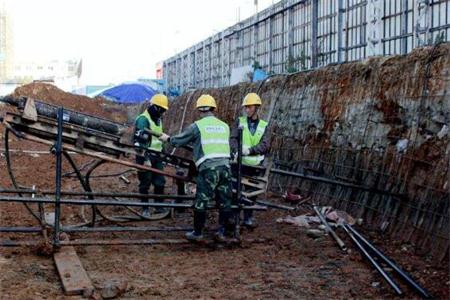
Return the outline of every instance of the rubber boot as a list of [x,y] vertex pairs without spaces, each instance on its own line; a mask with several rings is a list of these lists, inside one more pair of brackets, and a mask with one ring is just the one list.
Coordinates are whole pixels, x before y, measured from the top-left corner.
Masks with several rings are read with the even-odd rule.
[[[142,215],[145,217],[150,217],[151,214],[148,206],[143,206],[142,209]],[[139,189],[139,193],[142,194],[148,194],[148,190],[146,189]],[[141,202],[146,203],[150,202],[149,201],[149,199],[147,198],[141,198]]]
[[204,211],[194,211],[194,230],[191,232],[186,233],[186,237],[189,241],[193,241],[197,242],[203,240],[203,229],[205,225],[206,221],[206,212]]
[[225,236],[227,227],[230,222],[229,221],[230,213],[222,210],[220,210],[219,213],[219,228],[215,234],[215,236],[214,237],[217,242],[226,242],[226,238]]
[[[164,193],[164,186],[155,186],[154,189],[154,193],[158,195],[163,195]],[[158,214],[165,213],[167,211],[166,208],[160,207],[156,207],[155,209],[155,213]],[[159,199],[155,199],[155,203],[163,203],[164,201],[165,200]]]
[[243,224],[245,227],[249,229],[253,229],[257,227],[253,220],[253,210],[244,210],[243,213],[244,217]]

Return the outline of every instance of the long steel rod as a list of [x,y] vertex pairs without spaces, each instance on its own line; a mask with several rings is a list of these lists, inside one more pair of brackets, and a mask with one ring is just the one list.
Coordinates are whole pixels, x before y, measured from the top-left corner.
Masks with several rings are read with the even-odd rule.
[[344,242],[339,237],[326,220],[325,216],[321,213],[317,206],[313,206],[313,208],[320,220],[326,228],[327,231],[334,239],[335,240],[342,251],[347,251],[347,248]]
[[53,240],[55,248],[60,246],[59,233],[60,235],[60,227],[61,205],[61,195],[62,163],[62,142],[63,120],[64,110],[61,106],[57,111],[57,134],[56,143],[54,148],[56,159],[55,190],[55,214],[54,233]]
[[0,227],[0,232],[2,232],[9,233],[7,232],[14,233],[33,233],[42,232],[42,227],[26,227],[18,226],[16,227]]
[[[97,200],[75,199],[61,199],[59,204],[70,205],[93,205],[116,206],[141,206],[155,207],[178,208],[193,208],[193,204],[167,203],[152,203],[120,201]],[[31,203],[38,203],[55,204],[55,200],[48,198],[15,197],[0,196],[0,202],[8,202]],[[261,210],[267,210],[267,207],[258,205],[251,206],[245,206],[240,209]],[[232,205],[232,209],[236,209],[239,207],[236,205]],[[212,209],[217,208],[214,206],[208,206],[208,209]]]
[[280,169],[272,168],[269,172],[276,174],[289,176],[296,177],[317,182],[321,182],[330,184],[343,186],[371,192],[378,194],[388,195],[402,199],[405,198],[405,195],[392,193],[391,192],[365,186],[358,185],[345,182],[317,176],[308,175],[300,173],[282,170]]
[[[193,181],[193,178],[179,176],[175,174],[167,173],[158,169],[150,167],[143,165],[141,165],[125,160],[111,157],[98,152],[82,149],[76,147],[71,145],[67,144],[63,145],[63,149],[68,151],[72,151],[92,157],[105,160],[109,162],[115,163],[142,170],[150,171],[154,173],[173,178],[185,181]],[[20,132],[16,135],[20,138],[28,139],[28,140],[48,145],[53,145],[51,141],[37,137],[27,133]]]
[[342,227],[357,247],[361,253],[372,265],[381,275],[386,282],[393,288],[397,295],[401,296],[403,293],[399,286],[397,284],[390,275],[385,272],[384,270],[374,259],[367,251],[362,245],[356,237],[344,226],[342,226]]
[[[125,193],[99,192],[89,192],[67,191],[61,191],[61,195],[66,196],[83,196],[106,197],[134,198],[142,198],[165,199],[190,200],[194,200],[196,196],[182,195],[156,194]],[[45,190],[19,189],[0,189],[0,194],[13,193],[33,194],[50,195],[54,195],[56,191]]]
[[65,232],[168,232],[185,231],[189,231],[193,229],[189,227],[161,227],[129,226],[111,226],[109,227],[62,227],[61,230]]
[[358,231],[348,224],[345,224],[346,228],[350,230],[356,237],[380,259],[395,271],[404,281],[424,298],[432,298],[428,292],[409,276],[409,274],[401,269],[396,263],[386,256],[372,244],[359,233]]

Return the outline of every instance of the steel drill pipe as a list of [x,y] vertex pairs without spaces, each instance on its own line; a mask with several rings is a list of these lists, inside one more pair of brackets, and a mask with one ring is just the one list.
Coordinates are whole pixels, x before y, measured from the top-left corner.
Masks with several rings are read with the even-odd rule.
[[335,240],[342,251],[347,251],[347,246],[346,248],[345,244],[339,237],[326,220],[325,216],[321,213],[317,206],[313,206],[313,208],[320,220],[326,228],[327,231],[334,239]]
[[352,232],[367,248],[371,250],[373,254],[374,254],[386,264],[394,270],[397,274],[400,277],[412,288],[419,293],[421,297],[428,299],[432,298],[426,289],[422,287],[415,281],[411,278],[409,274],[401,269],[396,263],[386,256],[371,243],[358,232],[358,231],[348,224],[343,225]]
[[[66,191],[61,191],[61,195],[66,196],[83,196],[106,197],[134,198],[167,199],[186,200],[194,200],[196,196],[182,195],[156,194],[151,194],[129,193],[122,193],[100,192],[88,192]],[[0,189],[0,194],[15,193],[30,194],[53,195],[55,194],[55,191],[47,190],[18,189],[17,189]]]
[[167,232],[190,231],[193,229],[189,227],[146,227],[138,226],[140,227],[128,226],[112,226],[110,227],[62,227],[60,231],[69,232],[126,232]]
[[[193,208],[193,204],[166,203],[153,203],[139,202],[117,201],[97,200],[75,199],[61,199],[59,204],[70,205],[92,205],[115,206],[131,206],[144,207],[142,206],[151,207],[174,208]],[[33,203],[56,204],[55,200],[48,198],[42,198],[20,197],[14,197],[0,196],[0,202],[10,202],[29,203]],[[265,206],[254,205],[252,206],[245,206],[240,209],[259,210],[268,210]],[[233,210],[239,207],[236,205],[232,205]],[[208,209],[215,209],[215,206],[209,206]]]
[[56,163],[55,170],[56,168],[55,177],[55,207],[54,214],[55,212],[54,235],[54,245],[59,248],[60,242],[59,238],[60,228],[61,205],[60,200],[61,202],[62,173],[62,136],[63,126],[64,110],[61,106],[57,111],[57,133],[56,142],[54,146],[54,153],[56,157]]
[[343,225],[342,228],[345,230],[349,237],[350,237],[361,253],[372,265],[381,275],[386,282],[393,288],[396,294],[400,296],[404,294],[403,293],[399,286],[397,284],[390,275],[385,272],[384,270],[374,259],[362,245],[358,240],[352,233],[352,232],[348,230],[346,226]]
[[280,169],[273,168],[269,170],[272,173],[282,175],[295,177],[313,181],[318,182],[326,183],[336,185],[362,190],[379,194],[388,195],[402,199],[403,199],[407,196],[403,194],[398,194],[392,193],[388,191],[381,190],[369,187],[353,184],[345,182],[317,176],[308,175],[300,173],[282,170]]
[[[125,129],[125,126],[121,124],[112,121],[87,114],[75,111],[64,109],[64,120],[65,122],[85,127],[96,130],[115,135],[119,135],[123,133]],[[54,105],[39,101],[34,100],[35,105],[37,114],[51,119],[57,119],[57,115],[58,107]],[[27,100],[27,97],[14,98],[9,96],[4,97],[0,97],[0,101],[19,108],[21,109],[25,107],[25,104]]]

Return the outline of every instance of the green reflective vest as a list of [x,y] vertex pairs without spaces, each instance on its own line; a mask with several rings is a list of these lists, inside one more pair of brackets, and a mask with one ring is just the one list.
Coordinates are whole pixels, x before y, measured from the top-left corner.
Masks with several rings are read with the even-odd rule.
[[201,141],[201,145],[203,153],[203,156],[197,159],[196,164],[198,166],[206,160],[214,158],[230,158],[230,148],[229,141],[230,133],[229,126],[225,123],[217,118],[213,116],[209,116],[195,122],[200,132]]
[[[150,130],[156,133],[162,134],[161,133],[163,132],[162,127],[162,122],[161,120],[159,126],[155,124],[151,118],[147,110],[145,110],[142,114],[138,116],[138,118],[142,116],[143,117],[145,117],[148,121],[150,125]],[[153,136],[151,140],[151,144],[147,146],[150,150],[155,150],[153,151],[161,152],[162,150],[162,143],[160,140]]]
[[[248,127],[247,117],[239,117],[239,126],[243,126],[243,139],[242,143],[243,149],[248,149],[259,144],[268,124],[266,121],[260,119],[256,130],[253,135],[251,133]],[[260,164],[264,159],[264,155],[249,155],[242,157],[242,161],[243,165],[256,166]]]

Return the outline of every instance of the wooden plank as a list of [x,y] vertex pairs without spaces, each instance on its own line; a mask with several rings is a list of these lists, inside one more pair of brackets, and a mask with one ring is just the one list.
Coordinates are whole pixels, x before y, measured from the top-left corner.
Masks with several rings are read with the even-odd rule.
[[64,292],[67,295],[76,295],[83,294],[86,290],[87,292],[95,290],[94,289],[93,285],[84,268],[73,246],[62,246],[59,252],[54,253],[54,259],[58,272],[60,278],[63,286]]

